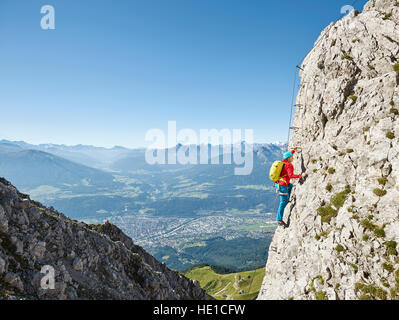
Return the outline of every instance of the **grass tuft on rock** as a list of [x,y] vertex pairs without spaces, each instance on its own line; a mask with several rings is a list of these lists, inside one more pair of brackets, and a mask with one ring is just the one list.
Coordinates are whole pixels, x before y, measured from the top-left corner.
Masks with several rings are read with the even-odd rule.
[[397,242],[392,240],[393,241],[388,241],[384,243],[387,249],[387,254],[390,255],[397,256],[398,254],[397,249],[396,251],[397,246]]
[[379,188],[375,188],[373,191],[373,193],[379,197],[382,197],[386,195],[387,193],[387,191],[385,190],[383,190]]
[[383,228],[376,228],[374,231],[374,235],[380,238],[384,238],[386,236],[385,231]]
[[315,293],[315,296],[316,300],[328,300],[327,296],[323,291],[319,291]]
[[381,288],[380,288],[373,284],[369,284],[369,285],[363,283],[357,282],[355,285],[355,291],[357,292],[361,292],[362,294],[360,297],[361,300],[368,300],[375,299],[386,300],[387,296],[387,292]]
[[386,262],[384,262],[382,266],[384,270],[389,271],[387,272],[392,273],[394,271],[394,267],[392,266],[393,265]]
[[360,224],[361,224],[362,227],[374,233],[374,235],[378,237],[383,238],[385,237],[385,233],[384,226],[380,227],[374,224],[370,221],[367,219],[363,219]]
[[[321,217],[322,224],[323,223],[330,223],[332,218],[337,216],[338,212],[338,211],[344,204],[347,199],[347,198],[351,191],[350,186],[346,186],[345,190],[341,192],[334,195],[331,199],[331,203],[328,205],[322,206],[317,209],[318,213]],[[327,188],[328,186],[325,188],[328,190]],[[331,188],[332,190],[332,185]]]
[[341,60],[346,60],[344,59],[351,61],[353,61],[353,58],[349,55],[346,53],[341,56]]
[[383,20],[387,20],[391,18],[393,13],[392,14],[392,10],[391,12],[385,14],[385,17],[384,15]]
[[389,180],[385,177],[382,177],[378,179],[379,184],[385,186],[388,181]]
[[390,111],[390,113],[395,115],[399,115],[399,110],[396,108],[391,108]]
[[353,102],[356,102],[358,98],[356,95],[353,95],[349,97]]
[[389,139],[391,139],[391,140],[395,138],[395,134],[392,132],[390,131],[386,133],[386,137]]
[[320,207],[317,209],[318,213],[321,217],[322,224],[323,223],[330,223],[332,218],[337,216],[338,212],[338,211],[331,207],[333,206],[329,205],[328,206]]
[[349,264],[354,270],[356,274],[358,271],[358,266],[352,263],[350,264]]
[[347,198],[351,191],[347,186],[346,189],[343,191],[337,194],[332,197],[331,202],[334,206],[335,208],[339,210],[344,204],[347,199]]
[[335,249],[336,251],[340,253],[341,252],[342,252],[346,251],[344,247],[340,244],[338,244]]

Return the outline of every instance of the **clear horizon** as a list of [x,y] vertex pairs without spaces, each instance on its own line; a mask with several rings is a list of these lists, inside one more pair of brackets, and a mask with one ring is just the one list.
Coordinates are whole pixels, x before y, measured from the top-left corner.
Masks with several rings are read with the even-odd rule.
[[[110,149],[121,147],[127,149],[145,149],[146,147],[147,146],[137,147],[129,147],[121,145],[117,145],[117,144],[110,146],[95,145],[89,144],[61,144],[49,142],[45,143],[33,143],[26,140],[19,140],[7,139],[1,138],[0,142],[5,141],[11,142],[14,143],[25,143],[36,146],[47,145],[53,145],[69,147],[83,146]],[[274,145],[283,145],[287,143],[285,142],[277,141],[273,141],[271,142],[255,142],[252,144],[260,144],[265,145],[263,144]],[[218,145],[222,146],[224,144],[215,144],[209,143],[214,146]],[[242,140],[243,143],[246,140]],[[181,144],[184,145],[189,145],[187,144]],[[200,145],[202,144],[198,144],[196,145]]]
[[[0,106],[2,113],[0,124],[0,139],[28,141],[32,144],[43,144],[88,145],[107,147],[122,146],[129,148],[142,148],[148,145],[144,139],[147,131],[154,128],[165,130],[169,120],[177,121],[179,129],[190,128],[197,132],[201,129],[253,129],[255,143],[266,141],[286,141],[295,67],[313,46],[323,29],[342,16],[340,8],[354,1],[342,0],[299,2],[291,0],[285,2],[222,0],[169,0],[99,1],[89,0],[84,2],[55,0],[43,1],[3,0],[0,4],[0,32],[3,47],[0,52],[1,86]],[[43,5],[52,5],[55,9],[55,30],[41,30],[40,23],[43,16],[40,11]],[[354,7],[361,11],[366,0],[359,0]]]

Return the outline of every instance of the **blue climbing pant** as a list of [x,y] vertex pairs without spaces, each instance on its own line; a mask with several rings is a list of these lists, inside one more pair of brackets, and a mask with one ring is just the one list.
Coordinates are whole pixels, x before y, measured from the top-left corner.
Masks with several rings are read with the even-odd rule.
[[281,195],[280,198],[280,203],[277,214],[277,221],[282,221],[283,219],[284,211],[288,203],[291,193],[293,186],[290,182],[289,187],[278,185],[278,189],[279,193],[287,194],[285,195]]

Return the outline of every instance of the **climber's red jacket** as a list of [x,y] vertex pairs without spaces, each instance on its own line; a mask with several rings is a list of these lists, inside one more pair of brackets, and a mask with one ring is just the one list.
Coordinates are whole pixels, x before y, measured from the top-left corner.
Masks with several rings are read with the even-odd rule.
[[[278,184],[284,186],[288,186],[290,182],[290,179],[298,179],[302,178],[302,175],[295,175],[294,172],[294,166],[286,160],[283,160],[284,164],[280,177],[282,180],[278,182]],[[296,150],[292,150],[291,153],[294,154]]]

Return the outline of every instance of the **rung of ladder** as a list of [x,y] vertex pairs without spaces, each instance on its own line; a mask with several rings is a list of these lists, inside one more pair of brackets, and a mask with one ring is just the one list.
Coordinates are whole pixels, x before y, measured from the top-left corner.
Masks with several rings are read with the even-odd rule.
[[297,65],[297,66],[295,67],[299,69],[303,71],[305,70],[301,68],[301,67]]

